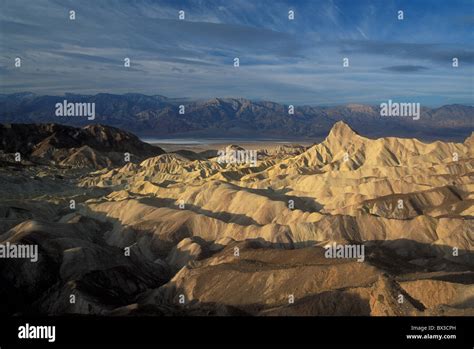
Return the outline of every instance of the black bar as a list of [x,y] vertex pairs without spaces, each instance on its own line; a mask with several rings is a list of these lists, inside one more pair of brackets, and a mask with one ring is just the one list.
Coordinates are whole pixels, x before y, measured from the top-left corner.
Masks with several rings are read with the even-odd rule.
[[[474,322],[472,317],[117,317],[73,316],[71,317],[19,317],[3,318],[0,333],[0,349],[16,347],[71,347],[75,346],[125,344],[142,346],[148,343],[161,347],[168,343],[216,346],[233,343],[250,344],[281,344],[294,345],[298,343],[314,343],[310,348],[328,347],[331,342],[335,348],[341,345],[373,346],[378,344],[381,349],[392,346],[400,348],[418,348],[422,347],[437,348],[474,348]],[[49,343],[47,339],[18,339],[18,328],[26,324],[39,326],[52,325],[56,326],[56,337],[54,343]],[[407,335],[418,335],[456,335],[456,339],[407,339]],[[427,327],[425,331],[413,330],[412,326],[419,328]],[[434,330],[429,330],[430,326],[434,326]],[[443,329],[437,328],[444,325]]]

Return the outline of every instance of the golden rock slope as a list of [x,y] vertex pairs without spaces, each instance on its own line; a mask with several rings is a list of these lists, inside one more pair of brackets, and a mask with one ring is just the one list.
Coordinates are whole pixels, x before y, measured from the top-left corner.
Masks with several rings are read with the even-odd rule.
[[[12,204],[4,204],[3,210],[12,220],[2,222],[7,232],[0,236],[6,241],[40,234],[47,242],[60,236],[48,236],[47,231],[62,231],[61,243],[49,243],[47,247],[64,274],[63,281],[41,299],[43,310],[52,313],[104,313],[117,315],[146,314],[178,314],[331,315],[465,315],[474,313],[474,191],[474,136],[469,137],[464,143],[424,143],[415,139],[383,138],[374,140],[360,136],[342,122],[337,122],[323,142],[307,148],[301,147],[274,152],[260,151],[257,166],[218,163],[217,158],[193,160],[183,155],[168,153],[113,169],[107,168],[83,175],[74,182],[78,186],[61,189],[79,199],[76,212],[67,214],[58,208],[66,198],[52,198],[51,189],[43,199],[47,201],[40,210],[35,202],[16,204],[17,209],[12,211]],[[334,242],[341,244],[362,244],[365,248],[365,260],[325,258],[324,246]],[[110,287],[127,289],[121,301],[97,292],[97,279],[112,278]],[[67,294],[72,288],[82,295],[83,302],[76,306],[55,306],[54,299]],[[77,233],[82,220],[93,226],[97,236]],[[117,257],[110,258],[131,245],[133,261]],[[132,287],[127,281],[130,277],[119,270],[134,274]],[[75,231],[74,241],[67,240],[69,230]],[[37,220],[50,220],[34,230]]]

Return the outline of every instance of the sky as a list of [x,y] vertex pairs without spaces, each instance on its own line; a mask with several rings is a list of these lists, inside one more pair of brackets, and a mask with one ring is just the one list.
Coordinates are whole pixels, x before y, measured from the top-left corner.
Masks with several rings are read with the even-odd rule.
[[[0,0],[0,94],[27,91],[47,95],[111,93],[139,93],[177,98],[202,99],[218,97],[239,97],[298,105],[334,105],[352,103],[376,104],[389,100],[420,103],[426,107],[457,103],[474,105],[474,0],[381,0],[313,1],[241,0],[190,1],[112,0]],[[452,68],[452,57],[459,58],[459,67]],[[76,20],[69,20],[70,10],[75,10]],[[15,67],[15,57],[21,57],[21,67]],[[179,10],[184,10],[185,20],[179,20]],[[289,10],[294,11],[294,20],[287,19]],[[130,58],[130,67],[124,67],[124,58]],[[349,58],[349,67],[343,67],[343,58]],[[234,67],[235,57],[240,59],[240,67]],[[400,9],[405,17],[402,21],[397,18]]]

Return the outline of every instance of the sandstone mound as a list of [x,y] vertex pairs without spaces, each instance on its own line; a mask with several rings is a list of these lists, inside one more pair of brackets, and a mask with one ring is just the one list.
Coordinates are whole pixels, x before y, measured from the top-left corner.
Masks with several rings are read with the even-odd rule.
[[23,157],[38,161],[74,167],[103,168],[125,164],[124,153],[130,153],[130,161],[136,162],[148,157],[164,153],[162,149],[140,141],[135,135],[113,127],[96,124],[78,128],[56,124],[1,124],[0,129],[0,148],[7,153],[20,153]]
[[[39,244],[41,254],[37,265],[19,260],[5,262],[0,268],[4,296],[14,300],[4,310],[11,313],[28,311],[24,304],[33,304],[34,311],[51,314],[69,313],[123,315],[360,315],[369,316],[469,315],[473,313],[474,223],[474,164],[472,136],[463,143],[441,142],[425,143],[415,139],[389,138],[370,139],[360,135],[343,122],[337,122],[322,142],[309,147],[289,146],[259,150],[257,164],[220,162],[214,153],[205,155],[186,151],[167,153],[139,142],[134,136],[118,130],[94,126],[78,129],[53,125],[42,125],[36,135],[29,125],[0,128],[0,134],[12,140],[11,146],[3,145],[0,194],[0,242]],[[334,258],[325,256],[326,247],[332,245],[357,246],[365,251],[361,259],[348,256]],[[26,153],[27,159],[16,163],[10,158],[18,149]],[[135,155],[135,161],[123,164],[122,157],[126,148]],[[230,145],[227,151],[244,151],[239,145]],[[73,293],[79,301],[73,305],[67,299]],[[20,142],[14,135],[24,136],[27,144]],[[356,111],[361,106],[349,106]]]

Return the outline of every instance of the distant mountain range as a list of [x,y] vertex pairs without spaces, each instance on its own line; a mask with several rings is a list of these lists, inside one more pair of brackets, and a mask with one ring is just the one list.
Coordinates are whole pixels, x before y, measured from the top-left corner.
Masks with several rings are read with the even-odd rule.
[[[240,98],[217,98],[201,101],[194,101],[173,99],[158,95],[150,96],[139,94],[130,94],[119,95],[102,93],[94,95],[65,94],[64,96],[42,96],[27,92],[11,94],[0,94],[0,123],[58,123],[77,126],[83,126],[93,123],[105,124],[127,130],[146,137],[169,138],[190,137],[223,138],[227,137],[249,139],[255,138],[282,139],[311,139],[325,137],[335,122],[343,120],[355,130],[371,137],[391,136],[417,138],[429,140],[438,139],[462,141],[474,130],[474,107],[463,105],[448,105],[437,108],[421,107],[420,120],[414,120],[410,117],[380,117],[380,106],[352,104],[331,107],[313,106],[295,106],[293,115],[289,115],[287,105],[264,101],[252,101]],[[91,122],[85,117],[55,116],[55,105],[64,101],[75,103],[95,103],[96,118]],[[184,114],[179,113],[180,105],[184,105]]]

